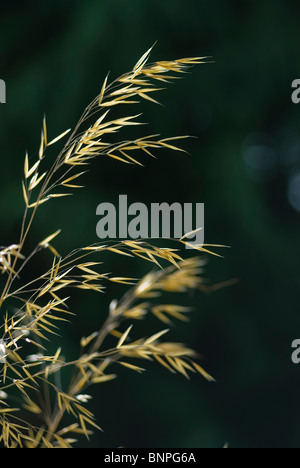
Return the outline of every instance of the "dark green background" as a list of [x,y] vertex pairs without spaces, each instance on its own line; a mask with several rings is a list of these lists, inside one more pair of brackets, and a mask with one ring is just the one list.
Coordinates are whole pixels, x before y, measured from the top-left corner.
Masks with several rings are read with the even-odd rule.
[[[62,226],[64,235],[55,243],[63,254],[73,247],[96,242],[96,206],[103,201],[116,201],[119,194],[127,193],[131,202],[206,202],[205,238],[207,242],[223,243],[232,246],[223,259],[211,258],[206,272],[211,283],[239,277],[239,284],[210,295],[198,294],[185,300],[195,307],[192,324],[180,324],[170,333],[170,338],[183,341],[203,353],[205,366],[219,382],[212,386],[198,376],[189,381],[151,365],[144,376],[122,371],[118,380],[93,389],[94,400],[90,406],[106,433],[93,436],[92,447],[222,447],[227,440],[231,447],[300,447],[300,368],[291,363],[291,342],[300,336],[299,286],[300,282],[299,213],[289,203],[288,192],[292,177],[300,171],[300,107],[291,102],[291,82],[300,76],[299,41],[299,2],[284,0],[255,2],[231,0],[163,0],[52,1],[1,1],[0,29],[0,77],[7,82],[7,105],[0,105],[1,179],[0,220],[1,244],[15,243],[23,207],[21,184],[25,148],[34,159],[38,148],[42,116],[46,112],[50,136],[54,136],[75,124],[83,108],[97,94],[108,71],[115,77],[130,69],[144,52],[158,39],[152,60],[204,55],[213,55],[215,63],[198,67],[184,80],[171,85],[160,97],[166,108],[143,103],[149,133],[161,132],[165,136],[189,133],[200,137],[186,144],[191,156],[164,152],[158,160],[145,160],[146,168],[125,167],[114,161],[97,160],[85,180],[87,188],[69,200],[59,200],[42,209],[31,235],[36,242]],[[61,340],[67,357],[76,355],[79,337],[99,327],[105,316],[109,300],[120,293],[119,287],[108,291],[109,297],[79,295],[73,308],[78,314],[72,325],[65,329]],[[107,259],[106,269],[122,275],[143,275],[147,266],[140,262],[129,264],[119,257]],[[137,328],[136,333],[150,333],[162,327],[153,320]]]

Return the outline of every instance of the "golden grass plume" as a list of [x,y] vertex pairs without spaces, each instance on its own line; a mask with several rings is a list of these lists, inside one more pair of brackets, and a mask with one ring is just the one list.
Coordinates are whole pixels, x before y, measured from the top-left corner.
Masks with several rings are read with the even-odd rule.
[[[73,131],[65,131],[55,138],[49,140],[46,118],[43,122],[38,158],[34,162],[26,153],[22,187],[25,206],[18,244],[0,248],[0,271],[6,280],[0,296],[1,321],[0,344],[0,440],[6,448],[70,448],[75,444],[79,435],[90,437],[93,429],[100,429],[93,414],[85,407],[91,397],[85,392],[92,385],[101,384],[116,379],[119,365],[135,372],[144,372],[139,362],[155,361],[172,373],[178,373],[188,378],[193,373],[199,373],[210,382],[214,379],[196,362],[197,354],[183,344],[164,341],[166,328],[148,337],[132,338],[134,321],[147,319],[151,315],[168,327],[174,320],[187,321],[189,309],[172,303],[164,304],[163,294],[182,294],[202,287],[203,258],[183,259],[179,248],[159,248],[145,241],[128,241],[82,247],[63,256],[54,247],[55,239],[60,233],[59,229],[39,243],[31,253],[26,253],[26,245],[35,218],[42,205],[54,199],[71,195],[70,191],[81,187],[78,182],[93,158],[110,157],[122,163],[142,165],[139,154],[154,158],[156,149],[182,151],[177,142],[187,137],[161,138],[157,135],[149,135],[133,140],[121,140],[117,143],[109,143],[109,136],[120,132],[129,126],[141,125],[140,114],[122,116],[109,120],[110,111],[114,108],[121,110],[142,100],[157,102],[153,97],[158,90],[157,83],[166,84],[187,72],[189,67],[206,62],[205,57],[148,63],[151,49],[145,53],[132,70],[110,83],[107,76],[98,95],[86,108]],[[54,354],[49,354],[47,347],[52,334],[58,333],[58,324],[73,317],[67,305],[73,288],[102,293],[107,282],[119,283],[128,286],[128,292],[118,300],[113,300],[101,330],[91,331],[90,335],[81,339],[78,359],[70,362],[64,357],[62,348],[58,348]],[[101,256],[105,251],[115,255],[141,258],[152,263],[152,271],[140,280],[110,275],[102,271]],[[23,269],[44,249],[48,249],[54,259],[43,274],[26,284],[21,282]],[[47,152],[52,145],[56,145],[63,140],[67,139],[52,165],[48,165]],[[67,388],[62,388],[58,375],[66,368],[73,369],[73,376]],[[75,422],[66,426],[64,422],[67,412],[73,416]],[[105,347],[106,340],[109,335],[116,341],[114,347]],[[19,304],[17,310],[8,313],[10,301]],[[205,246],[194,247],[199,253],[208,251]],[[186,242],[185,235],[179,242],[182,248]],[[16,404],[10,405],[12,393]]]

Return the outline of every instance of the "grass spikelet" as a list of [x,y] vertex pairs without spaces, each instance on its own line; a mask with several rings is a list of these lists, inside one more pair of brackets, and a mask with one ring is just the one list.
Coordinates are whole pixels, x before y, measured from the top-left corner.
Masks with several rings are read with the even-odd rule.
[[[157,104],[156,95],[164,89],[156,86],[183,76],[192,66],[206,62],[206,58],[194,58],[148,63],[152,48],[144,54],[131,71],[110,82],[108,75],[94,100],[89,104],[73,130],[68,130],[49,140],[50,131],[44,117],[38,156],[34,161],[26,152],[22,188],[25,205],[19,243],[0,248],[0,273],[5,280],[0,296],[1,319],[0,324],[0,443],[6,448],[71,448],[77,443],[77,436],[91,437],[93,430],[101,430],[87,406],[91,397],[87,392],[91,385],[101,385],[115,380],[121,367],[141,374],[146,369],[139,364],[154,361],[170,372],[189,378],[191,374],[199,373],[210,382],[214,380],[196,361],[197,353],[180,343],[164,341],[167,329],[145,337],[134,338],[136,330],[132,323],[153,318],[169,325],[176,321],[186,322],[189,309],[176,304],[176,299],[165,304],[164,295],[184,293],[201,288],[204,263],[202,258],[183,259],[181,252],[188,236],[184,236],[175,248],[159,248],[148,242],[127,240],[115,243],[83,246],[70,253],[59,254],[53,245],[61,230],[56,227],[28,253],[28,241],[38,213],[45,203],[58,202],[63,197],[71,195],[67,189],[77,190],[77,179],[85,174],[80,167],[90,165],[95,158],[111,158],[120,163],[143,166],[142,158],[155,157],[156,150],[184,151],[177,143],[186,136],[169,138],[148,134],[143,137],[129,140],[120,135],[119,142],[110,142],[110,135],[124,133],[127,127],[144,125],[140,113],[126,114],[127,105],[137,105],[144,100]],[[127,288],[125,294],[117,299],[112,298],[109,310],[103,311],[104,323],[98,330],[91,330],[88,337],[83,337],[78,345],[78,358],[72,361],[68,360],[61,347],[50,353],[51,337],[59,332],[59,323],[71,320],[73,313],[68,307],[69,299],[74,289],[104,294],[111,282]],[[127,258],[147,260],[151,271],[142,278],[138,279],[107,273],[101,260],[104,252],[120,256],[120,261]],[[48,249],[51,257],[49,265],[44,265],[44,273],[27,283],[21,281],[25,265],[31,265],[43,249]],[[55,159],[49,165],[48,148],[58,144],[62,145]],[[71,381],[62,388],[60,375],[70,369],[74,372]],[[208,248],[217,246],[196,246],[197,254],[212,253]],[[116,118],[110,118],[112,108],[120,112]],[[32,425],[33,417],[38,417],[39,424]],[[74,423],[65,425],[69,417],[74,419]],[[107,344],[108,337],[114,342],[113,346]],[[18,402],[11,407],[10,401]]]

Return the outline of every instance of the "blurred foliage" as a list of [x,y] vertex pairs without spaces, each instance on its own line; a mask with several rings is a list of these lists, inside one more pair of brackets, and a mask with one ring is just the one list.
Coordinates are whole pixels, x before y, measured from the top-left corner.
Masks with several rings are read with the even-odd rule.
[[[146,160],[146,168],[124,167],[111,160],[97,160],[86,177],[86,189],[71,199],[55,202],[43,209],[33,231],[37,242],[61,226],[63,235],[58,246],[64,252],[75,246],[96,242],[96,206],[103,201],[117,201],[119,194],[128,194],[130,202],[206,202],[205,234],[207,243],[222,243],[232,246],[223,259],[210,259],[207,274],[212,283],[238,277],[240,284],[208,295],[200,294],[189,299],[195,310],[192,324],[180,326],[171,333],[173,339],[183,340],[203,354],[205,366],[217,379],[217,385],[210,385],[199,377],[189,382],[151,366],[144,376],[125,373],[117,383],[109,383],[95,391],[92,406],[105,433],[93,436],[92,445],[100,447],[220,447],[228,440],[230,447],[298,447],[300,436],[299,370],[291,361],[291,341],[300,337],[299,289],[300,277],[299,212],[290,204],[289,189],[292,178],[300,172],[300,108],[291,102],[291,82],[300,75],[299,38],[299,1],[256,2],[231,0],[187,0],[183,3],[172,0],[114,0],[14,1],[1,1],[0,33],[1,77],[7,84],[7,104],[0,107],[1,175],[0,214],[1,244],[15,243],[23,207],[21,184],[25,148],[32,155],[38,151],[39,135],[43,114],[47,113],[48,129],[54,136],[73,125],[88,102],[97,94],[108,71],[115,77],[130,69],[140,56],[158,39],[152,60],[204,55],[212,55],[216,63],[198,66],[188,78],[173,85],[159,97],[166,107],[144,104],[146,122],[150,122],[151,133],[161,133],[165,136],[188,133],[200,137],[187,143],[190,156],[161,153],[159,160]],[[85,295],[79,295],[76,304],[78,314],[72,325],[63,330],[64,353],[76,354],[78,340],[83,333],[94,329],[105,318],[109,297],[96,297],[87,303]],[[133,277],[146,271],[143,263],[115,264],[119,259],[110,258],[109,268]],[[109,291],[111,298],[120,294],[119,287]]]

